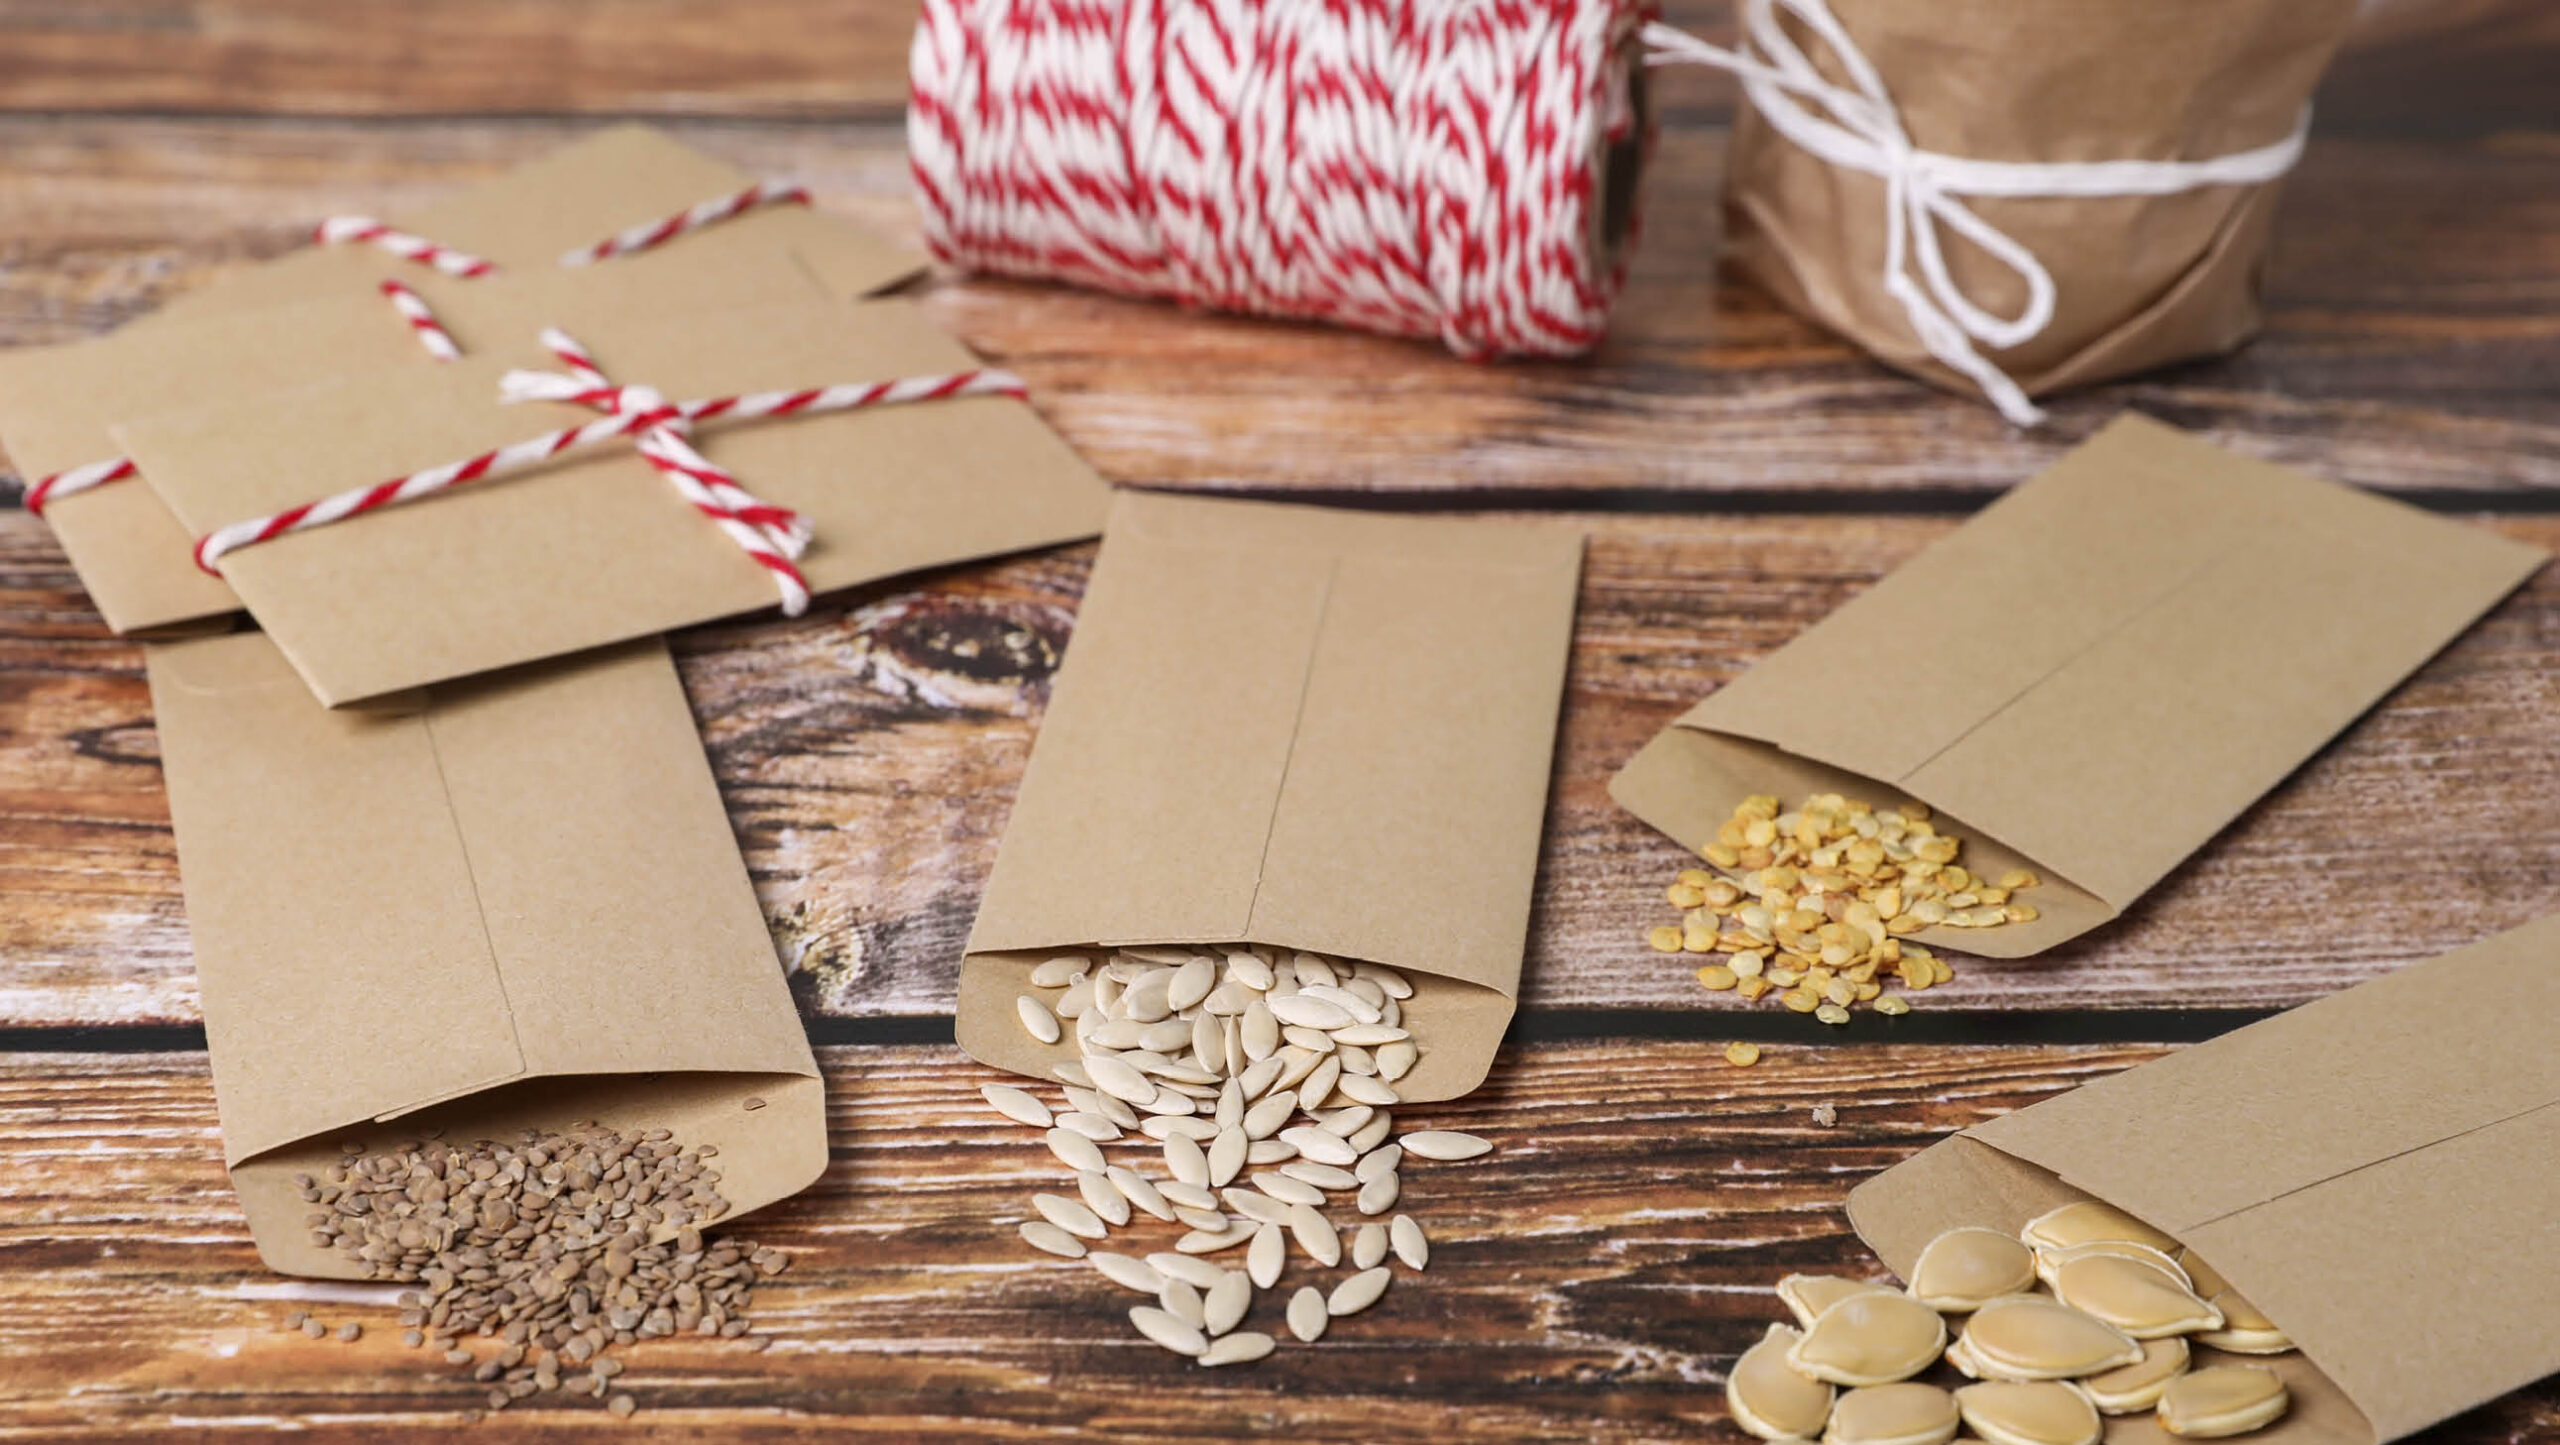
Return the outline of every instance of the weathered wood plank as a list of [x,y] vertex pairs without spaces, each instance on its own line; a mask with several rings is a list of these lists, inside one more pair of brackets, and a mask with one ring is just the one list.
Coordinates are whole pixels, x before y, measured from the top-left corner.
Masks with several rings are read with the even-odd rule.
[[[1181,311],[1062,288],[938,278],[921,295],[941,322],[1032,380],[1041,406],[1109,476],[1143,485],[1406,495],[1851,492],[1891,496],[1988,493],[2026,476],[2125,406],[2139,406],[2248,450],[2380,489],[2468,493],[2560,486],[2560,416],[2553,411],[2560,308],[2560,147],[2511,136],[2417,144],[2357,137],[2317,140],[2290,185],[2271,271],[2268,334],[2241,354],[2064,399],[2046,432],[2016,434],[1985,407],[1889,374],[1717,269],[1722,130],[1688,122],[1666,134],[1649,184],[1647,234],[1613,335],[1594,357],[1570,363],[1475,365],[1424,344]],[[226,263],[297,246],[313,218],[336,210],[394,208],[539,153],[576,131],[548,120],[469,121],[423,128],[320,122],[0,118],[0,214],[0,345],[60,340],[107,329]],[[900,126],[684,122],[680,134],[755,171],[803,178],[833,207],[895,237],[914,234]]]
[[[814,1018],[946,1012],[958,957],[1083,585],[1091,549],[1076,548],[871,591],[800,620],[697,629],[678,638],[683,669],[752,872],[804,1005]],[[2560,777],[2548,764],[2560,744],[2560,569],[2547,569],[2118,924],[2038,962],[1973,965],[1923,1006],[2021,1010],[2289,1005],[2560,907]],[[1594,518],[1524,996],[1530,1008],[1712,1009],[1684,966],[1641,947],[1680,851],[1609,804],[1606,778],[1655,728],[1955,525],[1948,518],[1771,516]],[[33,1024],[191,1022],[197,1008],[138,651],[100,636],[36,521],[0,513],[0,893],[0,1023]],[[2509,535],[2560,548],[2560,517],[2496,521]]]
[[[768,1353],[671,1341],[626,1352],[644,1424],[672,1434],[717,1425],[779,1440],[848,1433],[891,1439],[1017,1439],[1061,1433],[1173,1441],[1260,1434],[1315,1443],[1457,1435],[1606,1442],[1743,1438],[1719,1417],[1722,1371],[1778,1312],[1768,1287],[1789,1270],[1880,1272],[1847,1230],[1839,1205],[1850,1186],[1939,1135],[2154,1055],[2146,1048],[1777,1048],[1754,1070],[1728,1069],[1702,1046],[1602,1045],[1514,1050],[1476,1097],[1430,1110],[1429,1123],[1479,1132],[1499,1145],[1485,1160],[1408,1169],[1405,1206],[1434,1233],[1431,1270],[1401,1275],[1379,1307],[1257,1365],[1207,1376],[1131,1336],[1120,1314],[1132,1300],[1086,1267],[1032,1254],[1013,1235],[1031,1193],[1058,1174],[1029,1131],[994,1117],[974,1094],[992,1075],[943,1048],[827,1050],[834,1163],[818,1186],[752,1220],[751,1237],[792,1251],[793,1268],[759,1292],[758,1324],[779,1337]],[[369,1324],[360,1344],[316,1343],[276,1329],[297,1298],[319,1293],[263,1273],[220,1171],[215,1121],[201,1055],[0,1058],[0,1358],[0,1432],[52,1439],[170,1439],[291,1419],[308,1439],[415,1438],[468,1420],[480,1391],[398,1345],[388,1310],[331,1302],[325,1317]],[[2533,1438],[2560,1429],[2560,1389],[2546,1383],[2439,1431],[2441,1441]],[[480,1425],[475,1440],[541,1436],[597,1418],[586,1410],[517,1409]],[[1268,1326],[1286,1296],[1265,1295],[1251,1324]],[[1835,1127],[1810,1121],[1813,1102],[1837,1107]]]

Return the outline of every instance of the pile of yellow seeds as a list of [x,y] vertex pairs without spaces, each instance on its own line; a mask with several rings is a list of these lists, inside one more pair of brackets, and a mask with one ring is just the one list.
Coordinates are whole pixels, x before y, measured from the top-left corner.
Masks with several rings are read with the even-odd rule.
[[1986,928],[2034,920],[2038,910],[2012,896],[2040,882],[2032,872],[2012,869],[1994,883],[1959,865],[1960,840],[1934,830],[1926,804],[1883,810],[1833,794],[1819,794],[1783,814],[1776,796],[1747,798],[1702,851],[1705,860],[1732,876],[1686,869],[1667,890],[1668,901],[1684,911],[1681,924],[1652,927],[1646,938],[1657,952],[1723,955],[1697,971],[1701,985],[1756,1001],[1774,993],[1785,1007],[1834,1025],[1847,1023],[1850,1007],[1863,1002],[1888,1015],[1909,1012],[1907,999],[1882,992],[1888,978],[1915,992],[1952,979],[1954,971],[1931,951],[1903,937],[1928,926]]

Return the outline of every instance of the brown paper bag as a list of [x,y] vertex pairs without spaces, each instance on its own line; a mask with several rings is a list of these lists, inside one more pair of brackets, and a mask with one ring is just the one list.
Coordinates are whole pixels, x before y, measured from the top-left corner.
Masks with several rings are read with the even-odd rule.
[[[226,579],[320,697],[332,706],[775,605],[772,578],[689,504],[624,439],[524,475],[483,482],[234,552],[221,561]],[[817,593],[918,569],[1074,540],[1098,531],[1109,488],[1022,400],[988,395],[780,419],[706,423],[695,435],[701,451],[757,496],[810,518],[818,538],[800,565]],[[560,403],[501,404],[497,394],[509,358],[491,355],[422,370],[387,371],[118,427],[119,441],[192,535],[597,418],[597,412]],[[683,399],[942,374],[979,364],[908,302],[691,309],[679,317],[597,317],[576,334],[614,379]]]
[[392,1144],[438,1125],[463,1139],[593,1117],[620,1128],[672,1128],[687,1145],[718,1145],[723,1194],[740,1213],[794,1193],[821,1174],[827,1157],[821,1083],[667,652],[659,641],[426,693],[403,710],[321,710],[263,636],[244,633],[156,645],[147,654],[229,1167],[263,1259],[284,1273],[354,1278],[349,1262],[310,1241],[292,1176],[335,1161],[342,1139]]
[[[500,275],[559,270],[559,258],[570,250],[738,191],[759,179],[639,124],[608,128],[431,205],[380,217],[404,231],[494,262]],[[204,288],[177,297],[140,325],[231,310],[256,310],[336,292],[370,294],[386,275],[426,290],[445,279],[430,267],[364,244],[315,245],[226,273]],[[682,250],[714,235],[742,233],[761,248],[787,253],[831,295],[841,300],[867,295],[916,274],[923,258],[808,205],[778,204],[753,210],[667,242],[662,250]],[[597,264],[612,268],[634,258],[626,255]]]
[[1454,1098],[1481,1082],[1514,1008],[1580,565],[1581,536],[1567,529],[1130,494],[1119,499],[967,948],[956,1011],[960,1046],[994,1066],[1041,1076],[1072,1052],[1031,1040],[1014,1012],[1029,970],[1056,948],[1138,943],[1262,943],[1406,970],[1417,992],[1404,1006],[1423,1056],[1397,1087],[1410,1100]]
[[[2273,1445],[2368,1445],[2412,1433],[2560,1369],[2560,1237],[2550,1190],[2560,1143],[2560,916],[2525,926],[1981,1125],[1938,1144],[1853,1191],[1847,1205],[1857,1233],[1906,1278],[1924,1243],[1960,1224],[2014,1231],[2036,1214],[2083,1196],[2104,1199],[2187,1244],[2298,1343],[2301,1354],[2244,1359],[2277,1367],[2296,1395],[2289,1417],[2250,1439]],[[2110,1422],[2109,1441],[2167,1441],[2148,1418]]]
[[[2356,11],[2354,0],[2121,0],[2041,7],[2004,0],[1831,0],[1831,11],[1879,74],[1913,146],[1939,154],[1986,161],[2206,160],[2270,144],[2289,134]],[[2259,328],[2259,291],[2278,182],[2150,196],[1973,198],[1963,204],[2038,258],[2057,284],[2055,317],[2041,336],[1987,357],[2035,395],[2237,348]],[[1884,288],[1888,206],[1882,178],[1837,167],[1792,143],[1747,104],[1739,106],[1727,166],[1728,255],[1784,303],[1900,369],[1968,393],[1974,389],[1921,346],[1902,304]],[[1946,261],[1958,290],[1996,317],[2020,315],[2028,293],[2011,268],[1959,236],[1945,236]],[[1824,77],[1842,80],[1838,59],[1792,20],[1781,19]]]
[[1690,848],[1702,847],[1745,796],[1836,791],[1883,806],[1908,795],[1937,808],[1977,874],[2031,865],[2046,881],[2029,895],[2041,918],[1991,929],[1930,928],[1915,938],[1997,958],[2033,955],[2114,917],[2538,567],[2539,549],[2216,448],[2130,414],[1698,705],[1649,742],[1610,784],[1614,799]]
[[[318,298],[263,308],[208,308],[193,316],[61,346],[0,352],[0,442],[28,481],[118,455],[112,426],[121,420],[252,400],[285,389],[379,368],[421,371],[443,365],[420,345],[404,318],[371,288],[328,288]],[[466,281],[424,272],[402,278],[423,295],[466,354],[529,367],[555,364],[536,339],[543,325],[580,328],[625,317],[784,304],[825,294],[808,272],[767,228],[706,229],[662,248],[591,267],[534,269]],[[194,565],[189,536],[151,487],[130,479],[57,499],[44,513],[104,617],[118,633],[161,629],[237,610],[239,602],[226,582]],[[386,273],[406,264],[382,258]]]

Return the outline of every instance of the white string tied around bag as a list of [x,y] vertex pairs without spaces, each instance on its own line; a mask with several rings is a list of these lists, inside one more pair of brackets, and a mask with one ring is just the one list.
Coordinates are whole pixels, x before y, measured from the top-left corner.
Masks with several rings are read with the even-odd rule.
[[[2299,158],[2311,120],[2307,106],[2291,132],[2273,143],[2203,160],[2125,160],[2094,162],[2015,162],[1972,159],[1923,150],[1912,143],[1882,78],[1823,0],[1742,0],[1743,47],[1728,51],[1656,21],[1643,30],[1650,65],[1695,63],[1736,74],[1748,99],[1775,130],[1799,147],[1830,164],[1879,177],[1885,182],[1887,223],[1882,285],[1901,305],[1928,354],[1974,382],[2007,420],[2021,427],[2038,425],[2045,416],[2018,384],[1977,348],[2009,349],[2041,336],[2053,320],[2057,288],[2050,272],[2029,248],[1976,215],[1959,197],[2044,198],[2166,195],[2210,186],[2259,184],[2281,177]],[[1972,302],[1948,271],[1939,232],[1950,229],[2008,268],[2026,285],[2026,303],[2015,317],[1995,317]],[[1824,78],[1777,18],[1781,7],[1826,45],[1851,82],[1846,88]]]

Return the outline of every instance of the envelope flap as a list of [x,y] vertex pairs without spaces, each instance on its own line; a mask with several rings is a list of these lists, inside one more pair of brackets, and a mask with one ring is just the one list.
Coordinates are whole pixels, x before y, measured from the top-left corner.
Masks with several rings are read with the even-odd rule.
[[264,636],[240,634],[152,648],[151,668],[229,1160],[233,1163],[321,1132],[451,1099],[524,1076],[678,1071],[815,1072],[663,643],[653,642],[435,691],[419,710],[396,714],[318,709]]
[[2217,1221],[2560,1101],[2560,1051],[2551,1047],[2551,1018],[2560,1015],[2560,916],[2490,938],[1981,1125],[1971,1136],[2035,1163],[2181,1237]]
[[2223,451],[2145,419],[2128,415],[1691,710],[1681,725],[1755,739],[1891,785],[1958,815],[2118,908],[2125,906],[2545,560],[2538,549]]
[[330,713],[316,707],[279,654],[258,634],[237,634],[156,646],[147,653],[174,823],[187,848],[182,875],[229,1163],[345,1123],[514,1078],[525,1066],[481,919],[466,847],[446,801],[435,741],[422,714]]

